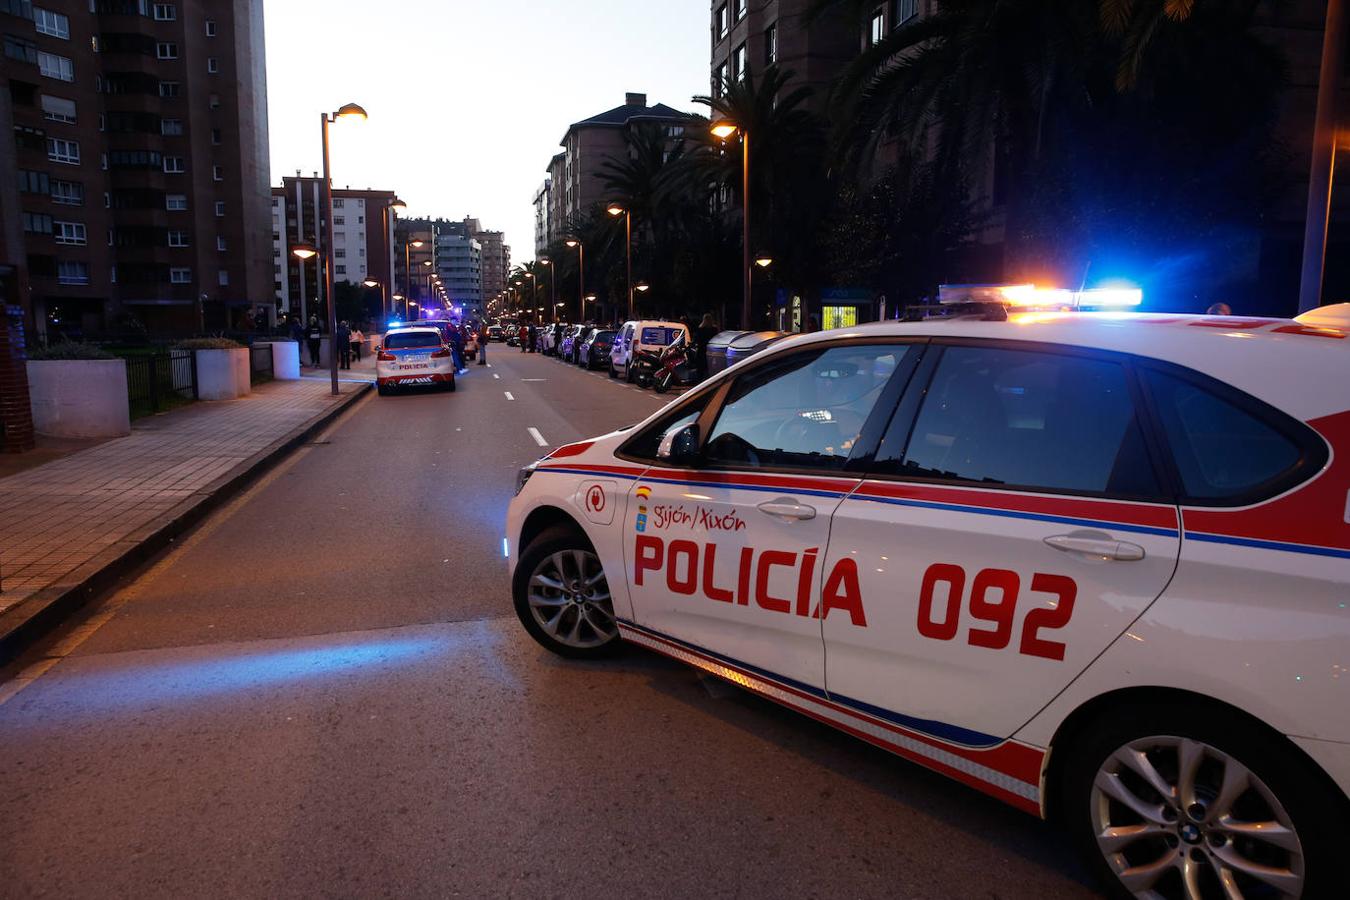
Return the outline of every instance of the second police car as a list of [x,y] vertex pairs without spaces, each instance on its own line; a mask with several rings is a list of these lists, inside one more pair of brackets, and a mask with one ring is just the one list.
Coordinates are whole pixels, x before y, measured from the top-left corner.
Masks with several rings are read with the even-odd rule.
[[895,322],[795,337],[735,367],[634,428],[561,448],[523,472],[506,522],[515,609],[528,632],[548,649],[573,658],[606,655],[622,640],[681,660],[1033,813],[1062,820],[1114,894],[1144,897],[1346,897],[1350,800],[1350,332],[1286,319],[1016,310],[1041,298],[1009,291],[948,321]]

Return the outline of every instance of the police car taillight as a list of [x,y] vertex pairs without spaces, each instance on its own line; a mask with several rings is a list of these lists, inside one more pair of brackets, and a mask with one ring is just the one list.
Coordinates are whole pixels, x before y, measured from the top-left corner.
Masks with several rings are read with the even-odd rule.
[[396,361],[396,357],[391,353],[381,350],[377,353],[377,360],[384,362]]

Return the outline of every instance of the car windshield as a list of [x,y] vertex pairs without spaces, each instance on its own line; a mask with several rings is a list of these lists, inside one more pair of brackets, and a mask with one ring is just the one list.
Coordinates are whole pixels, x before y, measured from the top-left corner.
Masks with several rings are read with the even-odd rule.
[[429,331],[419,331],[415,332],[397,332],[389,334],[385,339],[385,349],[401,349],[438,347],[441,342],[440,336],[435,332]]
[[597,333],[593,336],[593,340],[599,342],[611,342],[615,333],[611,331],[602,331]]

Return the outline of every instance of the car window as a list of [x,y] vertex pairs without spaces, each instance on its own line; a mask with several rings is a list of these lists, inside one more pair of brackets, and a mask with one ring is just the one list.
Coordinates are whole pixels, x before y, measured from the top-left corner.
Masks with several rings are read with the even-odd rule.
[[[1078,356],[980,347],[947,347],[942,356],[910,433],[902,462],[894,474],[1063,491],[1154,497],[1161,493],[1148,456],[1125,368],[1122,363]],[[883,471],[894,459],[897,440],[888,434],[877,460]],[[896,419],[891,429],[906,427]]]
[[674,342],[681,329],[673,327],[657,326],[642,327],[640,342],[645,345],[660,346],[666,346]]
[[386,336],[384,345],[386,349],[400,349],[434,347],[440,346],[442,340],[438,334],[431,332],[408,332],[400,333],[396,332]]
[[1193,498],[1210,500],[1243,496],[1288,473],[1304,458],[1301,448],[1291,437],[1247,411],[1193,382],[1148,368],[1143,375],[1153,397],[1186,495]]
[[910,347],[903,345],[854,345],[792,354],[742,375],[733,385],[706,442],[705,455],[710,463],[799,468],[840,468],[845,464],[880,394]]
[[694,423],[707,406],[716,391],[706,390],[700,394],[681,403],[669,413],[663,416],[624,445],[620,451],[624,455],[656,462],[658,448],[662,437],[669,430]]

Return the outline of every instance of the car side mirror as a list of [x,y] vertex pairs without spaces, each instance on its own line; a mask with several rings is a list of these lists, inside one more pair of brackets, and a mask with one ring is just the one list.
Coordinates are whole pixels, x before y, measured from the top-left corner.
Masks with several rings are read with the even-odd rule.
[[662,437],[657,450],[657,458],[677,465],[693,466],[697,464],[700,458],[699,443],[699,427],[695,422],[679,428],[668,430]]

